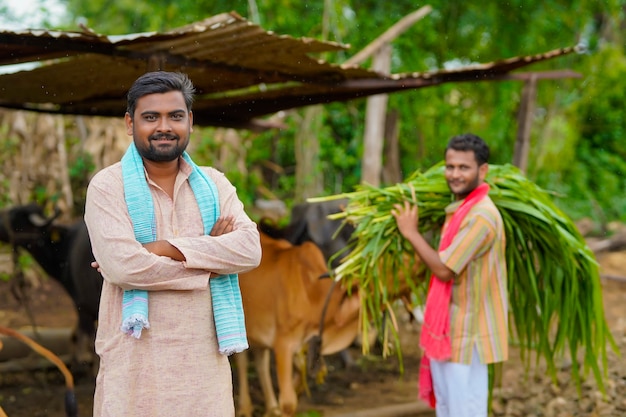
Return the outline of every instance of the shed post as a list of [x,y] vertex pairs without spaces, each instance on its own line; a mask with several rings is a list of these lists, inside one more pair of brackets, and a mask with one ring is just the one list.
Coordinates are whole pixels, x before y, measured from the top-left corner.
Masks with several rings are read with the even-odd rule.
[[526,172],[528,163],[528,156],[530,145],[530,135],[535,108],[536,100],[536,94],[537,78],[536,74],[532,74],[524,83],[518,115],[518,128],[513,158],[513,164],[519,168],[522,172]]

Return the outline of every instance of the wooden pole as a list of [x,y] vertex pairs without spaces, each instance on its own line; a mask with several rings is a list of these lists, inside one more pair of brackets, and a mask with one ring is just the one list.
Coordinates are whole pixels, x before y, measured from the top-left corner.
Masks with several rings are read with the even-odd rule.
[[390,112],[386,115],[385,126],[384,161],[381,176],[383,183],[390,184],[395,184],[401,182],[402,178],[400,162],[399,141],[398,134],[399,136],[399,114],[398,109]]
[[531,134],[534,115],[536,107],[537,85],[539,80],[571,78],[580,78],[582,75],[571,70],[558,70],[554,71],[544,71],[524,73],[518,73],[506,74],[500,79],[523,80],[524,82],[517,119],[518,123],[518,127],[514,149],[513,161],[513,165],[517,166],[522,172],[526,173],[528,166],[528,158],[530,147]]
[[519,168],[523,172],[527,171],[528,155],[530,147],[530,136],[535,108],[537,84],[537,77],[532,75],[524,84],[518,116],[518,129],[513,158],[513,164]]
[[298,202],[304,201],[308,198],[320,195],[323,191],[323,174],[319,168],[319,156],[320,148],[318,134],[322,127],[322,106],[317,105],[315,106],[308,106],[303,113],[303,118],[300,123],[300,128],[296,134],[295,139],[296,177],[296,184],[294,200]]
[[[382,157],[385,134],[385,123],[388,95],[382,94],[371,96],[367,99],[364,140],[364,148],[362,160],[362,181],[379,187],[382,171]],[[391,67],[391,49],[390,42],[400,35],[416,22],[428,14],[433,9],[428,4],[403,18],[360,51],[345,62],[342,66],[358,65],[373,55],[372,70],[384,74],[389,74]]]
[[[382,167],[382,154],[384,138],[385,117],[388,99],[388,95],[384,94],[371,96],[367,100],[364,139],[364,146],[362,162],[362,181],[375,186],[379,186],[381,177]],[[390,72],[391,60],[391,46],[387,44],[378,50],[374,57],[373,66],[373,70],[386,73]]]

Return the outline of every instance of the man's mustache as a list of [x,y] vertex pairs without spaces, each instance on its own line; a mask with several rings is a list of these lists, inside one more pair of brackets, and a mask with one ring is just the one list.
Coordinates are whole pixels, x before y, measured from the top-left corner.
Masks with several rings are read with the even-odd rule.
[[179,140],[179,136],[175,134],[167,133],[158,133],[160,134],[156,134],[149,136],[149,140],[159,140],[163,139],[170,140]]

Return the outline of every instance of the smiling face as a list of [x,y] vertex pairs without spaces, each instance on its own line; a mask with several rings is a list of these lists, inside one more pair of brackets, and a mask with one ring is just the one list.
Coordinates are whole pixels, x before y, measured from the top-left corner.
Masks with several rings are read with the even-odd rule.
[[487,162],[479,165],[475,157],[474,151],[460,151],[452,149],[447,149],[445,156],[445,177],[451,192],[455,195],[457,200],[463,199],[484,181],[488,168]]
[[145,159],[155,162],[168,162],[178,159],[188,145],[190,134],[193,130],[193,113],[187,109],[183,95],[180,91],[171,91],[163,93],[148,94],[138,99],[133,117],[127,112],[125,118],[128,134],[133,136],[134,142],[140,155]]

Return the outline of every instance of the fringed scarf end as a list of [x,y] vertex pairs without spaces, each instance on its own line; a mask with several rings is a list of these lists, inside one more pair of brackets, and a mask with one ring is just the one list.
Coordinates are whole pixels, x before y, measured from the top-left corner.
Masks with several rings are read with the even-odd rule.
[[218,352],[223,355],[229,356],[236,353],[240,353],[248,349],[249,347],[248,343],[246,342],[240,342],[232,345],[226,346],[223,347],[221,345]]
[[142,329],[150,329],[149,321],[145,316],[134,314],[124,319],[121,326],[121,331],[126,334],[132,336],[137,339],[141,338]]
[[430,370],[430,361],[427,356],[423,356],[421,360],[419,371],[418,390],[418,399],[422,400],[432,408],[434,409],[436,406],[436,399],[434,391],[434,387]]

